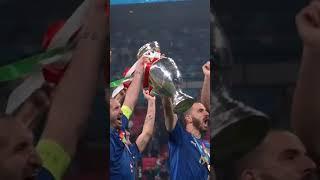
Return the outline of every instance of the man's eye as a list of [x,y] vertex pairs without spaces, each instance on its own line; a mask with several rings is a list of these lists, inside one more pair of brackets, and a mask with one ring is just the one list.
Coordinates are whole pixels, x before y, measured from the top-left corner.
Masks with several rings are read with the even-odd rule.
[[291,154],[289,155],[288,156],[287,154],[286,159],[291,160],[293,160],[297,157],[295,155]]

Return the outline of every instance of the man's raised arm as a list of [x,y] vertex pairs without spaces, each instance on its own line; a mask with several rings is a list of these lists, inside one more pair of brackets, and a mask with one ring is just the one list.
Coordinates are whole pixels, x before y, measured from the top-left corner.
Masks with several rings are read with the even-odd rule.
[[48,116],[48,121],[43,134],[42,139],[46,139],[51,140],[58,144],[72,157],[75,153],[78,141],[83,128],[89,117],[97,89],[98,77],[101,73],[105,60],[107,44],[107,24],[108,19],[105,10],[106,0],[91,0],[89,10],[86,21],[79,35],[77,45],[73,51],[72,60],[63,78],[57,87]]
[[123,105],[128,107],[132,111],[133,111],[138,99],[140,90],[141,88],[142,79],[144,72],[144,64],[145,58],[143,57],[138,60],[138,62],[137,67],[135,73],[134,71],[134,76],[132,81],[127,91],[125,99]]
[[313,159],[319,163],[320,157],[320,142],[319,144],[320,132],[319,130],[320,126],[320,62],[320,1],[312,1],[310,5],[303,9],[296,17],[296,23],[300,36],[303,41],[303,53],[299,76],[296,87],[293,102],[291,117],[293,129],[301,139],[306,146]]
[[169,97],[162,97],[162,102],[164,111],[165,123],[165,124],[167,131],[171,132],[175,127],[177,123],[177,118],[173,111],[173,107],[171,98]]
[[210,61],[203,65],[202,69],[204,74],[204,79],[202,88],[201,93],[201,101],[209,112],[210,108],[210,97],[211,99],[210,92],[211,92],[210,85]]
[[136,141],[136,143],[140,152],[143,152],[146,147],[148,143],[151,139],[153,135],[154,129],[155,120],[156,108],[155,97],[152,97],[147,90],[144,90],[143,93],[144,93],[144,97],[147,99],[148,103],[148,108],[144,123],[142,132],[138,137]]

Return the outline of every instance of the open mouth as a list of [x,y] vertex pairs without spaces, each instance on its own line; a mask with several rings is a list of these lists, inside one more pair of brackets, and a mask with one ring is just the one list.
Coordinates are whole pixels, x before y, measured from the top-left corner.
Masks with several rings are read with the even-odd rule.
[[205,118],[204,120],[204,124],[207,128],[209,122],[209,118]]
[[121,126],[122,123],[120,115],[117,119],[117,121]]

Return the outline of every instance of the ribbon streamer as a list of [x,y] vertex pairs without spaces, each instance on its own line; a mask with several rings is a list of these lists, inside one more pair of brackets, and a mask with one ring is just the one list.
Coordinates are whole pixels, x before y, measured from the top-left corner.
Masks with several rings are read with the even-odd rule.
[[62,54],[66,52],[66,48],[56,48],[43,53],[39,54],[20,60],[17,62],[0,67],[0,82],[10,81],[15,80],[21,78],[26,75],[31,73],[36,67],[40,65],[40,62],[48,59],[59,54]]
[[[89,7],[89,0],[85,0],[76,10],[69,19],[65,22],[63,26],[54,36],[46,49],[48,52],[49,50],[67,46],[70,39],[74,34],[81,27],[83,23],[83,19],[85,18],[87,10]],[[8,114],[12,113],[19,105],[23,103],[32,92],[37,88],[41,86],[41,84],[45,82],[44,78],[42,73],[38,73],[32,75],[26,79],[23,83],[13,90],[9,97],[7,105],[6,112]],[[50,57],[50,63],[55,62],[60,60],[56,58],[54,62]],[[38,81],[35,80],[40,80]]]
[[132,78],[133,77],[127,77],[111,82],[110,85],[111,88],[114,88],[119,86],[128,80]]
[[[124,86],[120,86],[127,80],[133,78],[133,73],[135,72],[137,64],[140,61],[136,61],[132,67],[124,74],[125,77],[121,79],[111,82],[110,85],[111,88],[117,88],[112,92],[113,96],[111,97],[114,97],[122,90]],[[153,63],[161,58],[161,54],[159,52],[155,52],[153,53],[149,51],[143,54],[143,56],[147,57],[152,60],[149,61],[151,62],[149,63]],[[144,84],[144,86],[149,86],[148,81],[148,75],[147,78],[145,77]],[[149,88],[149,91],[153,90],[151,89],[153,88]],[[150,66],[153,65],[151,64],[150,64]],[[147,82],[145,82],[146,80],[147,79]]]

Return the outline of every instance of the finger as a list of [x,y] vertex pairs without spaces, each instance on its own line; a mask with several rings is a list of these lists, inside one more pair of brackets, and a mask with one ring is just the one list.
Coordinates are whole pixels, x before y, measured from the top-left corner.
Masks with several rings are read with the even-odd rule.
[[311,4],[312,5],[315,18],[317,26],[320,26],[320,1],[312,1]]
[[310,7],[310,9],[308,9],[306,16],[308,19],[306,20],[309,20],[313,25],[314,26],[318,27],[320,24],[320,20],[318,11],[320,10],[317,9],[317,5],[316,3],[312,3]]
[[206,69],[206,65],[203,65],[202,68],[204,71]]
[[149,90],[145,89],[144,92],[144,93],[146,97],[149,96]]
[[306,7],[306,8],[302,10],[301,15],[300,13],[297,17],[297,22],[301,24],[301,26],[305,27],[309,27],[311,26],[316,27],[317,25],[317,17],[315,13],[315,8],[313,6],[310,6]]
[[47,83],[46,87],[43,89],[48,93],[46,94],[51,94],[54,90],[56,86],[56,84],[52,83]]
[[40,89],[35,92],[34,93],[32,98],[32,102],[36,107],[41,108],[45,108],[50,106],[50,99],[48,93],[43,90]]
[[45,92],[47,96],[50,96],[52,93],[54,89],[55,85],[51,83],[46,83],[44,84],[37,90]]

